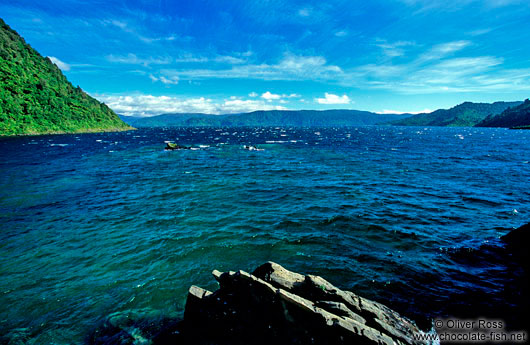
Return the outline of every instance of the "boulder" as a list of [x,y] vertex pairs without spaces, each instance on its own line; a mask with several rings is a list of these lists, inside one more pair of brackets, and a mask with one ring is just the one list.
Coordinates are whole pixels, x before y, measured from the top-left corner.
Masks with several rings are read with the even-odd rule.
[[190,149],[190,147],[183,146],[176,143],[168,142],[166,144],[165,150],[183,150]]
[[506,244],[506,248],[511,255],[518,261],[522,264],[523,268],[528,271],[529,269],[529,262],[530,257],[527,245],[530,240],[530,223],[529,223],[511,231],[507,234],[501,237],[501,240]]
[[521,226],[518,228],[511,231],[507,234],[501,237],[501,240],[511,246],[518,247],[526,247],[526,243],[530,240],[530,223]]
[[216,270],[212,272],[220,287],[213,293],[195,286],[190,287],[184,317],[186,337],[198,343],[237,344],[403,344],[427,344],[431,342],[416,340],[423,332],[411,321],[401,316],[396,312],[379,303],[361,297],[351,292],[341,290],[319,276],[301,274],[292,272],[273,262],[267,262],[259,267],[251,274],[243,271],[222,273]]

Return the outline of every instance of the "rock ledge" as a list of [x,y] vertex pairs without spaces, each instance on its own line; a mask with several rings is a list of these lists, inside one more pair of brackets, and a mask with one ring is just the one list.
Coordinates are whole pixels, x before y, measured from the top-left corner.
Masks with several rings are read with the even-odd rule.
[[184,322],[186,338],[191,337],[198,343],[235,344],[428,344],[433,342],[417,339],[424,333],[412,322],[382,304],[366,299],[348,291],[340,290],[319,276],[301,274],[292,272],[273,262],[267,262],[259,267],[251,274],[243,271],[222,273],[216,270],[212,272],[221,287],[213,293],[196,286],[190,287],[185,309]]

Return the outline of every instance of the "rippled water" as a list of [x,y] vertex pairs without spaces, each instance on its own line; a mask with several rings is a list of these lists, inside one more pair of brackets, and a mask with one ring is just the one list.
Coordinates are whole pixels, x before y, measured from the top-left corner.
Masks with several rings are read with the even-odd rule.
[[[177,316],[182,312],[188,287],[193,284],[215,290],[216,284],[210,275],[211,270],[251,269],[270,259],[293,270],[322,275],[336,285],[383,302],[416,319],[452,314],[456,302],[463,308],[476,308],[468,295],[491,296],[480,304],[486,312],[504,304],[507,313],[519,312],[517,304],[504,295],[510,274],[504,265],[462,262],[454,252],[477,250],[483,243],[498,244],[498,238],[512,228],[530,222],[530,131],[513,131],[501,129],[363,127],[335,129],[253,128],[189,129],[144,129],[132,132],[11,138],[0,140],[0,333],[36,344],[80,342],[109,313],[141,309]],[[166,139],[199,149],[167,152],[163,150]],[[256,145],[264,151],[244,151],[243,144]]]

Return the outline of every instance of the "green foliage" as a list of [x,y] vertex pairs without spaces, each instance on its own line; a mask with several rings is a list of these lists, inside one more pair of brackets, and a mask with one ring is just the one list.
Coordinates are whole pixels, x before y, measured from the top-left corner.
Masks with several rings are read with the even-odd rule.
[[0,135],[19,135],[53,133],[106,131],[131,129],[109,108],[104,104],[89,96],[78,87],[74,88],[55,64],[48,59],[43,57],[23,40],[19,35],[0,19]]
[[478,103],[466,102],[449,109],[443,109],[437,110],[431,113],[418,114],[400,121],[392,122],[391,125],[406,126],[436,126],[461,127],[474,126],[490,114],[499,114],[511,106],[516,106],[522,103],[520,102],[496,102],[491,104],[485,103]]
[[509,128],[530,129],[530,100],[526,98],[525,102],[515,107],[507,109],[500,114],[496,115],[491,115],[486,118],[475,126],[480,127],[502,127]]

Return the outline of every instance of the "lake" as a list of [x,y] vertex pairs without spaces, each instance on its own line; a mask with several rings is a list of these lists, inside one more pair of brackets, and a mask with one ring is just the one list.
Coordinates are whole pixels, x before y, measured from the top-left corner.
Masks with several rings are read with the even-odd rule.
[[[175,317],[181,316],[189,286],[193,284],[215,291],[217,285],[210,273],[213,269],[250,271],[269,259],[297,272],[319,274],[337,286],[384,303],[428,327],[428,318],[470,313],[490,314],[516,322],[523,311],[512,283],[514,272],[504,264],[479,258],[481,245],[501,246],[499,238],[513,228],[530,222],[530,131],[481,128],[365,127],[347,128],[153,128],[127,132],[7,138],[0,139],[0,334],[9,339],[24,339],[31,344],[79,344],[108,314],[131,311]],[[194,150],[164,151],[165,140],[193,146]],[[243,145],[254,145],[263,151],[244,150]]]

